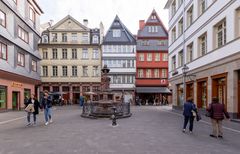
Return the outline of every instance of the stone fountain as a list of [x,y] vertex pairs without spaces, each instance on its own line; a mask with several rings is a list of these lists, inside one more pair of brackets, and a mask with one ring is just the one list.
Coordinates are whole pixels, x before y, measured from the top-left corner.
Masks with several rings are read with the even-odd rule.
[[108,76],[108,72],[109,74],[110,70],[105,64],[102,70],[101,83],[101,89],[99,92],[93,93],[94,92],[89,92],[90,95],[97,95],[98,100],[96,101],[91,101],[87,103],[84,103],[81,117],[92,118],[109,118],[112,116],[113,112],[113,107],[116,108],[116,114],[117,118],[122,118],[129,117],[131,116],[130,107],[130,102],[123,102],[123,95],[122,93],[121,99],[117,99],[117,95],[109,88],[110,83],[110,79]]

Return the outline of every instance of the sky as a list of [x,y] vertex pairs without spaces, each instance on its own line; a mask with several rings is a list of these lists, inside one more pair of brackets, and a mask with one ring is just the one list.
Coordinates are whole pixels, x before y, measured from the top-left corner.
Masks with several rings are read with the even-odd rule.
[[83,19],[88,19],[89,24],[88,25],[89,28],[99,28],[100,21],[101,23],[102,21],[106,32],[107,31],[116,15],[118,15],[121,20],[124,24],[133,34],[137,34],[137,31],[139,27],[139,20],[147,20],[151,13],[153,9],[155,9],[167,29],[168,27],[168,11],[163,9],[167,1],[168,0],[37,0],[44,13],[41,17],[41,22],[42,24],[52,20],[54,21],[54,24],[60,20],[68,15],[70,15],[82,23]]

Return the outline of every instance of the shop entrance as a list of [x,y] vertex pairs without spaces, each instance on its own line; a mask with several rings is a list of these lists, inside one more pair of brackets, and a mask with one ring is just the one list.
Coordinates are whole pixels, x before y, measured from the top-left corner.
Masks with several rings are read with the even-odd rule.
[[202,79],[204,80],[199,80],[197,83],[197,107],[200,108],[206,108],[208,106],[207,101],[207,95],[208,97],[207,90],[207,79]]
[[20,109],[19,106],[19,95],[20,97],[19,92],[14,92],[16,91],[12,92],[12,109],[15,110],[19,110]]

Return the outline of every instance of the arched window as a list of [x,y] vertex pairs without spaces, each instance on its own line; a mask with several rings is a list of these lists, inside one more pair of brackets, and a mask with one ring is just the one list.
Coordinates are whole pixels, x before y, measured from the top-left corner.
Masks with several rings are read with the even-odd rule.
[[48,36],[47,35],[43,35],[42,38],[42,43],[48,43]]

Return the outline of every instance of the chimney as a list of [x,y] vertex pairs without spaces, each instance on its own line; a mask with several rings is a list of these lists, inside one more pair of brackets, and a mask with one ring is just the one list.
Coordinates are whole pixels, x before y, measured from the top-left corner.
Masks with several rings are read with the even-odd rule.
[[145,24],[145,20],[139,20],[139,29],[142,30],[144,28]]
[[89,20],[85,19],[83,21],[84,26],[87,27],[88,27],[88,21]]

